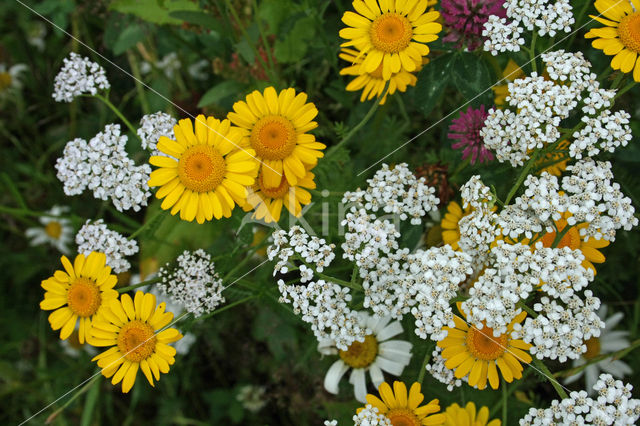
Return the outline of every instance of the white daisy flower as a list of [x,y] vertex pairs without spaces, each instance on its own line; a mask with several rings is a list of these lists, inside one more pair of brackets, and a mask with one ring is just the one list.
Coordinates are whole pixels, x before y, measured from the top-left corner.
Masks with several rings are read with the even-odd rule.
[[[573,368],[583,365],[598,356],[604,354],[615,352],[629,347],[630,342],[628,341],[629,331],[612,331],[624,316],[622,312],[616,312],[605,320],[607,313],[607,306],[603,304],[597,312],[598,316],[605,321],[605,327],[601,332],[599,337],[592,337],[584,342],[587,348],[586,352],[578,359],[573,362]],[[566,384],[573,383],[585,375],[586,387],[590,394],[594,393],[593,388],[602,372],[608,373],[617,378],[622,379],[624,376],[632,374],[632,369],[624,361],[607,358],[596,363],[589,365],[584,369],[578,373],[567,378],[564,382]]]
[[63,254],[69,254],[70,252],[68,245],[73,239],[73,230],[68,219],[59,216],[69,211],[69,207],[56,205],[46,212],[48,216],[41,216],[39,220],[43,227],[34,227],[28,228],[25,232],[25,236],[30,239],[30,245],[33,246],[44,244],[49,244],[56,248]]
[[330,393],[337,394],[340,380],[348,370],[352,369],[349,381],[354,387],[354,393],[357,400],[361,402],[366,402],[367,389],[366,382],[366,373],[370,372],[371,380],[376,388],[384,381],[383,370],[396,376],[400,376],[406,366],[410,363],[412,343],[402,340],[388,340],[404,331],[399,321],[390,322],[391,317],[374,317],[365,312],[359,312],[358,317],[359,326],[367,331],[364,342],[354,341],[346,351],[338,350],[334,342],[328,339],[320,340],[318,347],[319,352],[323,354],[337,354],[341,357],[333,363],[327,372],[324,382],[325,389]]
[[0,94],[6,90],[18,90],[22,88],[22,83],[20,79],[22,73],[28,69],[28,66],[25,64],[16,64],[8,68],[5,63],[0,63]]

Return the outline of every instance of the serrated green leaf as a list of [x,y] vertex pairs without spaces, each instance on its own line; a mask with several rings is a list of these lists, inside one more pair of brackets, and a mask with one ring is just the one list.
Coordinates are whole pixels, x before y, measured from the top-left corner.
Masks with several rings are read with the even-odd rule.
[[243,87],[241,83],[231,80],[227,80],[216,85],[211,88],[203,95],[198,104],[198,108],[201,108],[205,106],[213,105],[219,103],[223,99],[235,94],[240,93]]
[[463,95],[468,100],[472,101],[473,104],[487,104],[491,103],[493,93],[489,88],[493,85],[491,72],[485,61],[480,57],[472,53],[464,52],[456,55],[454,64],[452,68],[453,81],[456,87]]
[[108,8],[122,13],[131,14],[149,22],[160,24],[181,24],[182,20],[169,16],[172,11],[191,11],[199,9],[198,4],[188,0],[114,0]]
[[446,54],[432,61],[421,70],[417,77],[418,80],[415,88],[414,95],[415,102],[425,115],[432,111],[440,97],[444,91],[449,81],[451,64],[454,60],[454,54]]
[[143,40],[145,36],[142,26],[136,24],[132,24],[124,28],[124,29],[119,35],[113,46],[113,51],[116,56],[123,53],[130,48],[134,46],[139,42]]
[[274,54],[277,60],[282,63],[290,63],[299,61],[305,56],[308,46],[307,42],[314,38],[315,33],[314,20],[309,17],[298,20],[284,40],[277,40],[274,46]]

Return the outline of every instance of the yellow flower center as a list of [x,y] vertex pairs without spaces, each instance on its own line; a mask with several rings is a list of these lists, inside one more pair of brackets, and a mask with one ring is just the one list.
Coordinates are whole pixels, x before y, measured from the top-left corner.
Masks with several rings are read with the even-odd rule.
[[135,320],[123,325],[118,335],[117,344],[120,351],[129,361],[138,363],[147,358],[154,353],[157,341],[154,329],[149,325],[139,320]]
[[226,164],[224,158],[214,147],[206,145],[197,145],[187,149],[180,158],[178,166],[178,174],[181,182],[186,188],[196,192],[208,192],[213,190],[222,183],[226,172]]
[[290,186],[284,175],[282,177],[279,186],[272,188],[266,186],[263,181],[263,176],[261,172],[258,182],[258,186],[261,192],[267,197],[275,199],[282,198],[286,195],[289,190]]
[[506,333],[497,337],[493,336],[493,328],[485,326],[480,330],[474,327],[470,328],[467,335],[466,342],[468,349],[477,359],[486,360],[495,360],[505,352],[508,341]]
[[0,72],[0,91],[2,91],[6,89],[11,86],[12,79],[11,75],[7,72]]
[[94,281],[88,278],[78,277],[73,282],[67,292],[67,302],[69,307],[73,313],[81,317],[90,317],[97,311],[101,303],[101,296],[100,291]]
[[297,136],[295,128],[292,122],[283,116],[277,115],[269,115],[260,119],[254,126],[251,132],[250,139],[251,146],[256,152],[259,157],[271,160],[281,160],[289,156],[293,151],[296,145],[297,140]]
[[600,355],[601,345],[600,341],[598,337],[592,337],[584,342],[588,350],[583,354],[584,359],[590,360]]
[[626,48],[636,53],[640,53],[640,12],[635,12],[623,18],[618,27],[618,33],[621,41]]
[[45,227],[45,233],[50,237],[54,239],[59,239],[60,236],[62,231],[62,227],[60,223],[55,221],[50,221]]
[[407,48],[413,36],[413,28],[411,23],[406,17],[396,13],[385,13],[373,21],[370,30],[370,38],[372,43],[375,48],[386,53],[397,53]]
[[[568,247],[572,250],[579,249],[581,244],[581,240],[579,232],[576,227],[572,227],[564,234],[557,246],[557,248],[561,248]],[[556,238],[556,232],[552,232],[544,235],[541,240],[544,247],[551,248]],[[566,226],[566,221],[559,222],[561,223],[556,222],[556,225],[561,233]]]
[[421,423],[415,414],[410,410],[406,408],[394,408],[387,412],[385,415],[390,421],[393,426],[420,426]]
[[372,335],[366,335],[364,342],[354,341],[346,351],[340,351],[339,356],[345,363],[353,368],[364,368],[372,364],[377,357],[378,349],[378,343],[376,338]]

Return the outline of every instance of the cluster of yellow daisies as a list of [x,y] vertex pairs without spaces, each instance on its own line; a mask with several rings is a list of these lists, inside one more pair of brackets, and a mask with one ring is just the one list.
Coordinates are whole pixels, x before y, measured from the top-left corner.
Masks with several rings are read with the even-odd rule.
[[194,123],[189,119],[180,120],[174,128],[175,140],[162,136],[156,145],[164,155],[150,157],[150,164],[159,167],[150,174],[149,187],[159,187],[156,196],[162,200],[161,208],[169,210],[174,215],[179,212],[181,220],[202,222],[229,216],[236,204],[246,211],[254,210],[254,218],[261,219],[268,223],[280,220],[282,206],[296,216],[301,215],[302,205],[310,204],[311,194],[306,190],[315,188],[314,175],[311,171],[323,154],[324,144],[317,142],[309,131],[317,127],[317,122],[313,121],[318,112],[314,104],[307,101],[307,95],[290,88],[277,92],[272,86],[262,92],[254,91],[243,101],[236,102],[227,119],[220,120],[202,115],[197,116]]
[[40,305],[41,309],[54,311],[47,317],[53,330],[60,330],[60,338],[66,340],[77,328],[79,343],[110,348],[94,357],[91,361],[96,361],[105,377],[112,377],[112,384],[122,383],[122,391],[126,393],[133,387],[139,368],[151,385],[160,378],[160,373],[167,373],[177,351],[169,344],[177,341],[183,337],[177,329],[168,327],[173,319],[173,313],[165,311],[166,303],[157,304],[155,295],[137,291],[133,299],[127,294],[120,295],[114,288],[118,280],[106,263],[106,257],[104,253],[92,252],[87,256],[80,254],[76,256],[73,263],[65,256],[60,257],[64,270],[56,270],[54,274],[40,284],[46,291]]
[[341,19],[348,27],[341,30],[339,34],[345,40],[339,57],[352,64],[341,70],[340,75],[356,76],[345,88],[349,91],[362,90],[361,102],[378,97],[380,104],[384,103],[388,94],[393,94],[397,90],[404,93],[409,85],[414,86],[417,80],[415,75],[427,61],[426,57],[430,51],[427,43],[435,41],[443,27],[438,21],[440,13],[429,8],[435,4],[437,0],[399,1],[373,0],[356,0],[352,3],[354,11],[346,11]]

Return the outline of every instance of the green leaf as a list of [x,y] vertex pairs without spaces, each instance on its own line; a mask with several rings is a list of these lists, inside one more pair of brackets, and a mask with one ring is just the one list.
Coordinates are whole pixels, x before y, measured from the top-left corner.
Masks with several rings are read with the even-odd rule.
[[263,0],[259,5],[257,14],[262,20],[266,21],[267,25],[266,32],[269,34],[277,34],[281,23],[289,14],[292,6],[288,0]]
[[315,35],[314,19],[307,17],[297,21],[289,33],[284,40],[277,40],[274,47],[274,54],[277,60],[281,63],[291,63],[296,62],[304,58],[308,46],[307,42],[312,40]]
[[198,104],[198,108],[203,108],[201,107],[217,104],[223,99],[240,92],[243,87],[241,83],[232,80],[228,80],[220,83],[216,85],[211,88],[203,95]]
[[449,81],[449,73],[454,57],[452,54],[446,54],[426,64],[417,77],[418,80],[414,92],[414,100],[423,113],[427,114],[432,111],[447,85]]
[[206,13],[200,11],[186,10],[182,10],[178,11],[173,11],[169,13],[170,17],[175,18],[180,20],[191,24],[200,26],[216,32],[217,33],[219,32],[221,25],[216,18]]
[[170,16],[170,12],[177,11],[199,10],[198,4],[188,0],[114,0],[108,8],[122,13],[131,14],[149,22],[160,24],[172,24],[179,25],[183,21]]
[[125,29],[121,32],[113,46],[113,51],[116,56],[123,53],[144,39],[145,35],[144,31],[141,25],[133,24],[123,28]]
[[491,103],[493,93],[490,88],[493,82],[491,72],[485,61],[480,57],[472,53],[465,52],[456,55],[454,65],[452,69],[453,81],[456,87],[463,95],[468,100],[473,100],[472,104],[487,104]]

